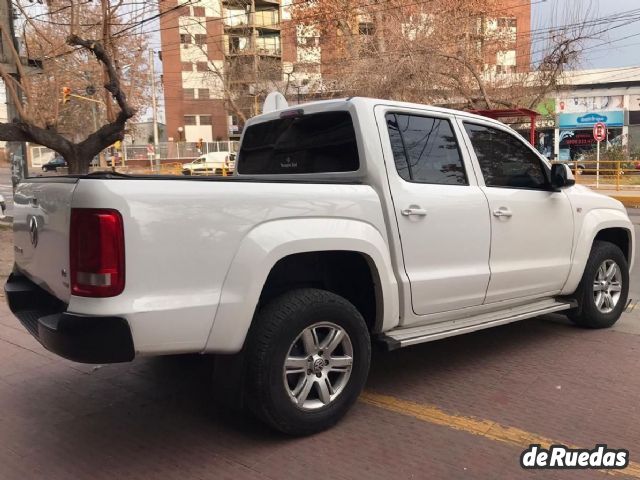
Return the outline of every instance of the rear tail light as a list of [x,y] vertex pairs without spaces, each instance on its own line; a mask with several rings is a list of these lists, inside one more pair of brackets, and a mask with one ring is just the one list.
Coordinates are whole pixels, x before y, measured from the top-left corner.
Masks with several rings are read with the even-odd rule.
[[123,218],[118,211],[109,209],[72,209],[70,227],[70,261],[71,293],[78,296],[91,297],[111,297],[119,295],[124,290],[125,280],[125,262]]

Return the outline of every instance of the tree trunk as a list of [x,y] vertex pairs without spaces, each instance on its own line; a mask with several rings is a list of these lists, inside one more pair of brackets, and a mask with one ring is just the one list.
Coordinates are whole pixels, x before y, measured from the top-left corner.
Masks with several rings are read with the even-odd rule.
[[91,158],[87,158],[86,155],[83,155],[79,152],[75,152],[64,156],[68,166],[68,174],[84,174],[88,173],[90,164],[91,162]]

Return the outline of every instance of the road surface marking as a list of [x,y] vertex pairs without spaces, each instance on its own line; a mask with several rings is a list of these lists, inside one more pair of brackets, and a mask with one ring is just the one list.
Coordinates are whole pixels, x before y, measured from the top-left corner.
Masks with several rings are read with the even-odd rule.
[[[523,449],[528,448],[530,444],[540,444],[544,449],[553,444],[561,444],[573,449],[578,447],[532,433],[518,428],[505,426],[493,421],[447,413],[434,405],[422,404],[400,399],[395,397],[368,392],[364,392],[359,398],[364,403],[426,422],[462,431],[491,440],[509,444]],[[625,470],[601,470],[610,475],[633,477],[640,479],[640,463],[630,462]],[[615,448],[629,448],[630,445],[609,446]]]

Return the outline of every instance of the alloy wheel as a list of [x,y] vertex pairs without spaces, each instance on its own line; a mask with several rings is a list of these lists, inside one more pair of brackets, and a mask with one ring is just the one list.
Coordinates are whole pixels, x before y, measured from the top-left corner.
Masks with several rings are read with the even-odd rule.
[[608,313],[612,312],[620,300],[622,289],[622,276],[620,268],[616,262],[610,259],[604,261],[597,270],[593,286],[593,297],[596,308],[602,313]]
[[353,365],[353,347],[348,334],[341,326],[328,322],[318,322],[304,329],[291,345],[284,363],[283,372],[284,385],[292,402],[299,408],[307,411],[316,410],[332,403],[344,390],[349,380]]

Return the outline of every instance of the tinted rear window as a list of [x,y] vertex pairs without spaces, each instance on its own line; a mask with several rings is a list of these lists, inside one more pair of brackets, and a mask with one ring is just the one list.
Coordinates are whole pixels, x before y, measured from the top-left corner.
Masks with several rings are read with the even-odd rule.
[[246,130],[238,157],[238,173],[243,174],[290,174],[346,172],[359,170],[359,161],[355,133],[351,115],[344,111],[336,111],[304,115],[296,118],[283,118],[253,125]]

